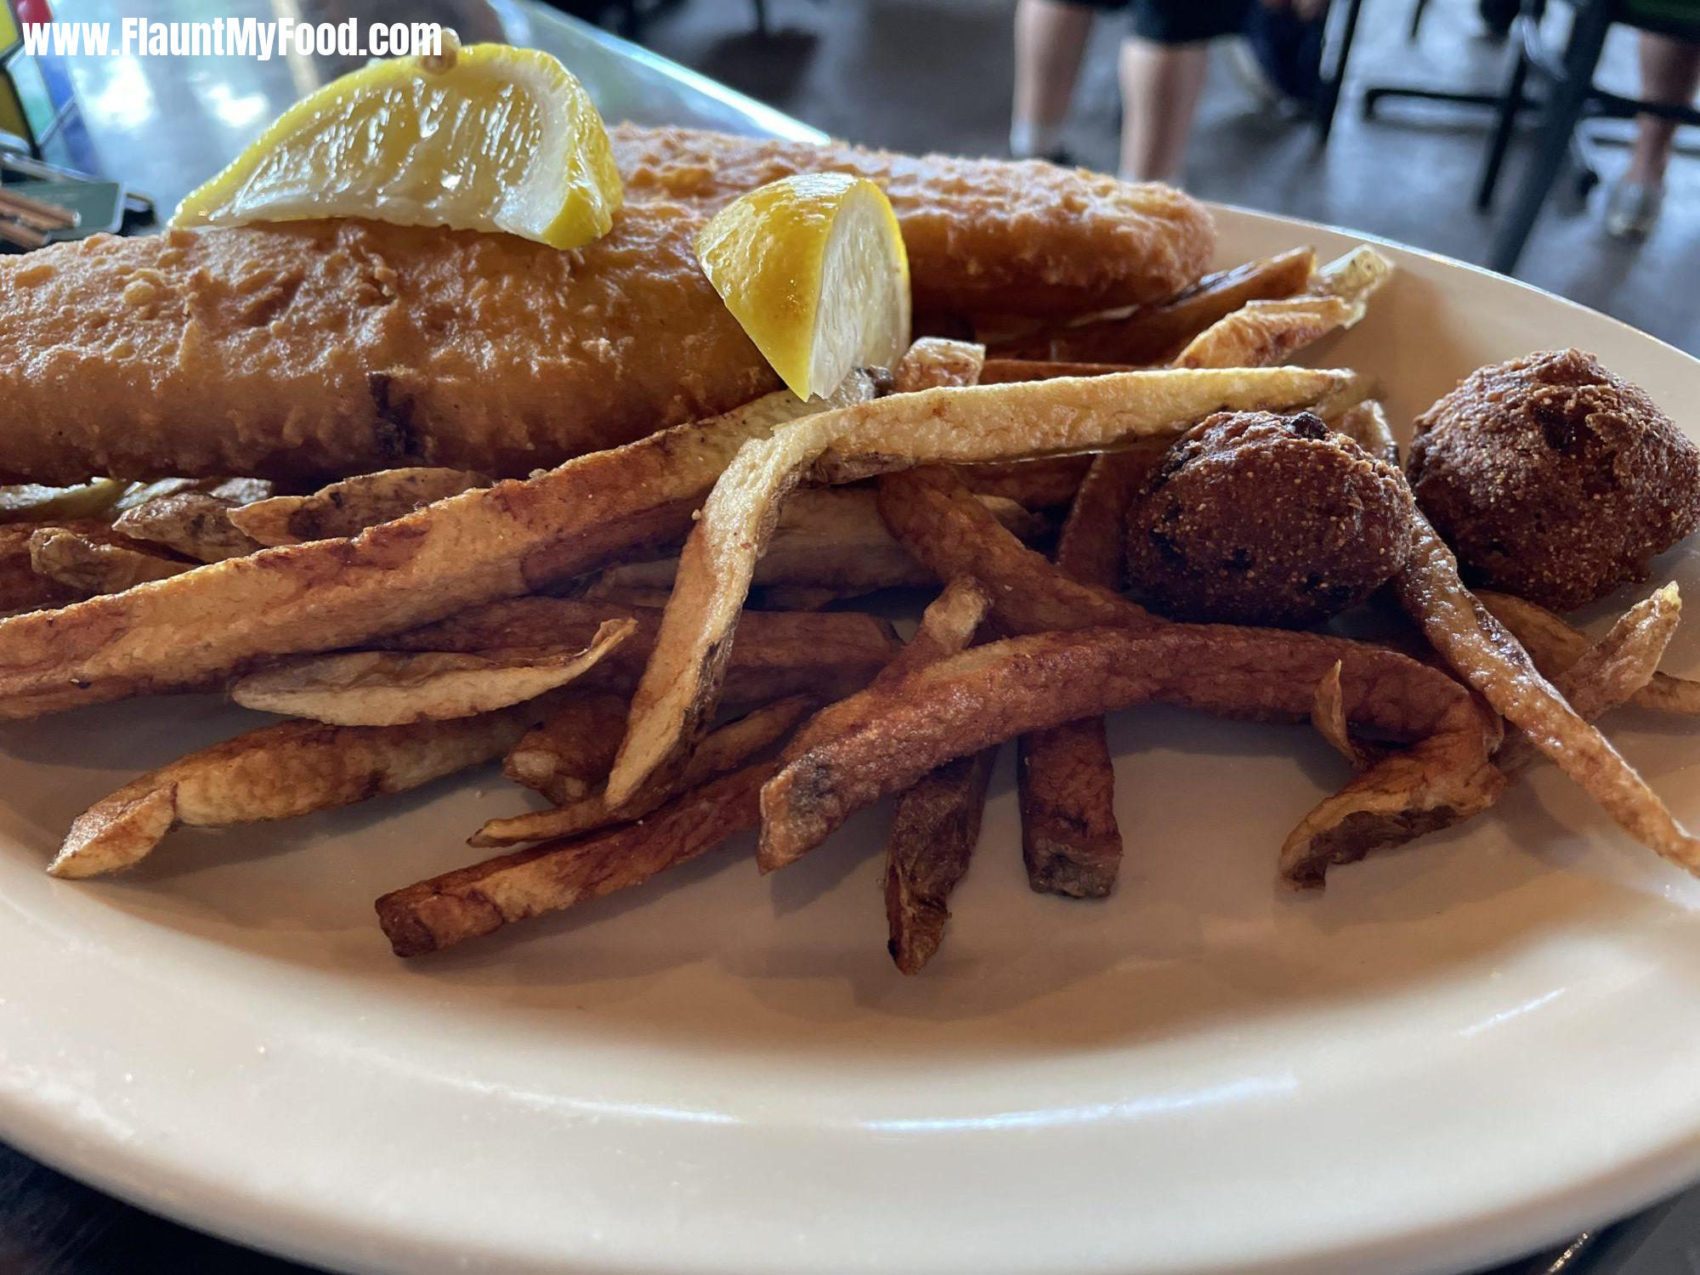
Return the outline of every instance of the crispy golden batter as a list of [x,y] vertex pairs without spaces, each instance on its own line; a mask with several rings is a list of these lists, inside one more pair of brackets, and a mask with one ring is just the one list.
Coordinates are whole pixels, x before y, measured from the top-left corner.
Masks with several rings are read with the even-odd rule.
[[75,482],[94,472],[130,477],[238,473],[287,478],[324,478],[410,463],[458,466],[512,476],[731,407],[777,386],[777,380],[701,274],[689,242],[701,219],[689,209],[654,201],[624,212],[611,235],[573,254],[515,238],[361,222],[303,222],[126,239],[96,237],[0,263],[0,397],[5,425],[0,477]]
[[1067,315],[1162,300],[1181,291],[1202,275],[1214,247],[1214,227],[1208,211],[1186,195],[1162,185],[1131,185],[1103,175],[1041,163],[906,155],[847,146],[754,140],[680,129],[646,129],[624,124],[612,131],[617,161],[626,179],[629,205],[659,198],[714,208],[759,185],[800,172],[832,170],[870,177],[884,189],[901,224],[911,263],[916,308],[921,312]]

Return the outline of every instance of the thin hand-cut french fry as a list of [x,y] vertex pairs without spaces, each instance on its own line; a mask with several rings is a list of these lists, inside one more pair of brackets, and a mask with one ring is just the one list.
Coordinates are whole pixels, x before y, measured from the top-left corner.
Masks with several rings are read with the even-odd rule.
[[277,546],[329,538],[350,537],[378,524],[396,519],[439,500],[493,484],[491,477],[474,471],[437,467],[405,467],[346,478],[309,495],[272,497],[234,510],[229,517],[236,527],[262,545]]
[[[753,704],[793,694],[812,694],[824,699],[839,698],[865,686],[901,648],[888,621],[856,611],[815,614],[751,611],[740,619],[739,640],[729,660],[724,696],[730,702]],[[650,656],[660,622],[659,610],[572,599],[528,597],[490,604],[375,644],[379,649],[481,652],[527,648],[554,649],[588,644],[600,623],[617,618],[637,620],[637,631],[582,680],[585,687],[630,693]]]
[[[1151,632],[1096,628],[1015,638],[976,647],[884,686],[875,686],[838,706],[839,719],[849,724],[828,739],[796,740],[786,751],[784,768],[762,793],[763,830],[757,861],[764,871],[786,866],[829,835],[853,811],[913,782],[943,763],[1020,734],[1140,703],[1165,702],[1243,718],[1304,721],[1311,711],[1311,688],[1340,660],[1350,719],[1358,729],[1418,743],[1357,779],[1317,808],[1283,849],[1283,866],[1294,883],[1319,886],[1327,865],[1407,838],[1427,814],[1483,806],[1504,782],[1487,760],[1487,746],[1497,738],[1465,690],[1443,673],[1383,649],[1319,635],[1212,626],[1168,625]],[[1476,765],[1461,765],[1461,755],[1475,755]]]
[[1646,782],[1596,729],[1582,720],[1533,664],[1523,646],[1463,587],[1452,552],[1419,511],[1409,562],[1393,583],[1398,600],[1444,660],[1508,722],[1518,727],[1631,836],[1691,873],[1700,874],[1700,842],[1688,834]]
[[[1478,589],[1474,595],[1522,644],[1542,674],[1557,683],[1590,646],[1588,637],[1557,614],[1536,603],[1510,595]],[[1700,716],[1700,682],[1656,671],[1647,685],[1634,692],[1630,702],[1640,708],[1684,716]]]
[[[1622,703],[1634,702],[1638,694],[1650,685],[1661,657],[1680,621],[1681,601],[1677,586],[1669,583],[1625,613],[1597,643],[1588,644],[1556,677],[1555,684],[1578,715],[1589,722]],[[1495,758],[1495,765],[1509,776],[1518,775],[1542,755],[1521,730],[1509,731]]]
[[1114,448],[1150,436],[1175,436],[1214,411],[1262,410],[1284,412],[1306,408],[1359,382],[1355,373],[1283,367],[1259,368],[1221,367],[1154,370],[983,386],[951,386],[886,397],[840,409],[817,427],[834,440],[814,468],[816,476],[826,481],[845,482],[919,464],[960,464]]
[[889,474],[880,480],[880,510],[894,536],[941,580],[973,577],[988,584],[995,619],[1009,632],[1026,633],[1100,625],[1125,626],[1155,625],[1162,622],[1112,590],[1074,580],[1060,573],[1048,559],[1006,534],[950,471],[936,466]]
[[[766,551],[753,567],[752,583],[757,588],[821,588],[830,600],[891,588],[912,587],[934,583],[934,576],[894,540],[879,515],[875,490],[866,487],[804,489],[795,492],[785,501]],[[669,590],[677,576],[678,558],[620,565],[603,572],[582,596],[593,599],[638,597],[633,590]],[[1001,523],[1028,542],[1045,530],[1045,519],[1002,497],[983,497],[984,501]]]
[[1174,360],[1176,367],[1267,367],[1278,363],[1330,333],[1355,326],[1366,313],[1368,300],[1392,274],[1392,263],[1365,244],[1326,266],[1312,279],[1307,295],[1252,301],[1218,320],[1192,340]]
[[141,584],[167,579],[189,571],[194,564],[166,558],[121,544],[100,541],[59,527],[34,530],[29,541],[30,562],[36,572],[82,593],[97,595],[117,594]]
[[526,733],[506,754],[503,773],[516,784],[538,791],[557,805],[580,801],[601,788],[610,769],[629,709],[627,696],[572,688],[559,697],[549,716]]
[[906,975],[917,975],[938,949],[949,917],[948,899],[967,871],[978,838],[986,791],[997,750],[993,748],[949,762],[927,775],[898,797],[886,845],[885,900],[888,924],[888,949],[898,969]]
[[341,725],[379,726],[468,717],[527,701],[577,680],[636,630],[636,622],[628,619],[604,622],[586,649],[474,654],[456,653],[353,652],[310,658],[248,675],[231,687],[231,698],[246,707]]
[[[1079,897],[1103,897],[1113,890],[1124,848],[1115,813],[1115,775],[1103,718],[1094,716],[1022,737],[1018,744],[1018,780],[1024,861],[1033,890]],[[1118,588],[1123,572],[1125,513],[1132,494],[1168,447],[1161,439],[1125,452],[1099,456],[1078,492],[1058,543],[1056,566],[1073,580],[1112,590]]]
[[[692,513],[743,441],[768,434],[777,424],[834,405],[778,393],[706,422],[666,430],[628,446],[579,458],[531,479],[464,493],[347,539],[284,546],[205,567],[159,586],[0,621],[0,717],[27,717],[132,695],[196,687],[277,656],[345,647],[596,570],[620,555],[673,543],[689,526]],[[841,401],[873,390],[866,377],[849,378]]]
[[1060,328],[1050,328],[992,347],[994,356],[1033,359],[1109,362],[1149,365],[1165,362],[1199,333],[1217,321],[1252,301],[1287,297],[1302,291],[1312,279],[1316,256],[1309,248],[1297,248],[1270,258],[1257,260],[1204,278],[1194,288],[1171,301],[1120,316],[1090,319]]
[[114,522],[114,530],[138,540],[154,543],[205,564],[245,556],[261,548],[261,543],[241,531],[232,522],[232,512],[240,508],[235,502],[201,491],[185,491],[149,500],[123,512]]
[[561,842],[549,842],[423,881],[379,898],[375,905],[381,925],[397,956],[418,956],[496,931],[503,926],[639,884],[662,871],[695,858],[760,822],[760,788],[777,770],[777,762],[763,761],[726,775],[673,800],[646,819]]
[[131,782],[94,805],[75,821],[49,871],[60,877],[90,877],[129,867],[150,853],[171,828],[180,825],[212,827],[282,819],[359,802],[378,795],[401,792],[499,756],[532,723],[537,708],[528,705],[471,718],[398,727],[337,727],[315,722],[289,721],[261,728],[191,754]]
[[[31,559],[30,540],[36,532],[46,529],[40,524],[20,522],[0,525],[0,615],[19,613],[46,607],[61,606],[87,595],[81,590],[36,572]],[[91,520],[76,520],[59,528],[86,537],[109,535],[110,531],[106,524]]]
[[805,696],[793,696],[759,708],[707,734],[692,753],[676,782],[648,783],[620,808],[609,805],[604,793],[594,793],[557,808],[487,821],[467,842],[474,847],[501,847],[576,836],[614,824],[643,818],[674,797],[742,765],[778,741],[798,723],[816,702]]

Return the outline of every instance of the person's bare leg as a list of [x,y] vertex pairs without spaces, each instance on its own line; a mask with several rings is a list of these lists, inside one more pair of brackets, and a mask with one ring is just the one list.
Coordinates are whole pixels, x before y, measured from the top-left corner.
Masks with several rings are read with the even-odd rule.
[[[1692,102],[1700,85],[1700,45],[1643,31],[1639,39],[1641,90],[1647,100],[1668,104],[1685,104]],[[1676,130],[1675,122],[1648,115],[1637,116],[1637,133],[1626,181],[1654,187],[1662,185]]]
[[1208,66],[1208,46],[1204,43],[1165,45],[1135,38],[1124,40],[1120,50],[1119,69],[1124,112],[1122,131],[1120,171],[1124,180],[1175,180],[1180,174],[1193,120]]
[[1093,19],[1092,9],[1060,0],[1019,0],[1016,8],[1014,38],[1015,80],[1011,128],[1011,151],[1019,157],[1047,154],[1055,150],[1068,112]]

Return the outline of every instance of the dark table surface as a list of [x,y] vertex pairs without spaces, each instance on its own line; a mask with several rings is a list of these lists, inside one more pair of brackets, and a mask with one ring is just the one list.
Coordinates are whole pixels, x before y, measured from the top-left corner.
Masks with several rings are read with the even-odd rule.
[[[164,214],[223,159],[232,156],[299,94],[298,65],[192,58],[196,66],[154,71],[144,108],[133,95],[112,92],[113,63],[81,58],[65,65],[86,112],[52,158],[120,178],[155,198]],[[218,1240],[127,1205],[0,1144],[0,1271],[8,1275],[94,1275],[98,1272],[238,1272],[249,1275],[307,1271],[305,1267]],[[470,39],[505,38],[554,51],[583,80],[608,118],[689,124],[735,132],[820,140],[817,131],[689,71],[548,10],[506,0],[452,0],[443,18]],[[1700,1272],[1700,1257],[1685,1241],[1700,1230],[1700,1191],[1507,1267],[1496,1275],[1658,1275],[1663,1272]],[[207,113],[209,79],[222,82],[245,98],[263,94],[266,106],[236,122]],[[64,0],[55,7],[61,20],[117,21],[134,9],[120,0]],[[194,0],[154,0],[150,17],[203,16]],[[237,0],[220,12],[270,17],[272,9],[262,0]],[[299,6],[307,18],[330,4],[338,17],[360,12],[359,6],[323,0]],[[324,62],[315,69],[320,83],[348,68]],[[109,114],[88,107],[95,103],[115,104]]]

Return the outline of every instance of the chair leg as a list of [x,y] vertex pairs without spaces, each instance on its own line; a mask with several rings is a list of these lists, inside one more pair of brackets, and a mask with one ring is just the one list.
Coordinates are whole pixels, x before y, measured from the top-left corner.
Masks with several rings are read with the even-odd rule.
[[1592,88],[1593,78],[1611,21],[1611,0],[1588,0],[1576,6],[1572,29],[1564,56],[1564,78],[1554,85],[1544,111],[1536,151],[1525,172],[1511,211],[1496,233],[1488,259],[1489,268],[1505,274],[1513,273],[1547,196],[1568,154],[1571,139]]
[[1513,34],[1513,66],[1499,109],[1495,127],[1485,154],[1475,199],[1477,210],[1486,212],[1491,206],[1524,96],[1530,64],[1524,54],[1520,38]]
[[1331,134],[1364,0],[1349,0],[1345,7],[1331,68],[1320,84],[1314,109],[1319,145],[1325,146]]

